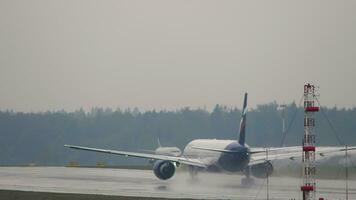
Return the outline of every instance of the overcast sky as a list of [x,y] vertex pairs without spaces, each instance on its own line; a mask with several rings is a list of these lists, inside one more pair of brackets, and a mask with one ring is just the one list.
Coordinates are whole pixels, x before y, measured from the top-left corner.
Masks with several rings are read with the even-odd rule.
[[289,1],[285,0],[275,1],[221,1],[190,1],[144,0],[140,1],[100,0],[0,0],[0,110],[13,109],[17,111],[75,110],[81,107],[88,109],[94,106],[113,107],[137,107],[143,109],[176,109],[184,106],[212,108],[216,104],[241,107],[244,92],[249,91],[249,107],[275,100],[280,103],[298,102],[302,94],[303,84],[309,81],[319,86],[320,100],[325,106],[352,107],[356,105],[356,1],[326,0],[315,1],[305,0]]

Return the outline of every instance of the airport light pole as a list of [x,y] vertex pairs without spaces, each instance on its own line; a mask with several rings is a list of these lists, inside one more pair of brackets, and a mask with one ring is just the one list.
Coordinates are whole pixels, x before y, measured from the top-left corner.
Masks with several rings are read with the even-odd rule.
[[282,132],[284,135],[285,131],[285,110],[287,106],[286,104],[282,104],[278,107],[280,107],[282,111],[281,115],[282,119]]
[[[285,130],[286,132],[285,127],[285,116],[286,118],[285,110],[287,106],[286,104],[282,104],[280,105],[279,106],[280,110],[281,108],[282,114],[281,112],[282,122],[282,137],[285,137],[285,133],[286,135]],[[283,142],[282,146],[284,147],[285,146],[284,141]]]
[[346,181],[345,179],[346,183],[346,200],[350,199],[349,198],[348,191],[348,147],[346,144],[345,149],[346,147],[345,152],[345,157],[346,155],[345,162],[345,167],[346,167],[345,171]]
[[[266,178],[267,184],[266,182],[267,185],[266,186],[267,200],[269,200],[269,173],[267,169],[266,171]],[[266,148],[266,160],[268,163],[268,148]]]

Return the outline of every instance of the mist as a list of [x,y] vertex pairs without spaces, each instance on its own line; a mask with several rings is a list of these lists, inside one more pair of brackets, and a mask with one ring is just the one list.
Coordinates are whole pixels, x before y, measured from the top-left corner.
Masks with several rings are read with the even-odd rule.
[[105,1],[85,0],[33,0],[29,1],[13,0],[1,0],[0,5],[0,80],[0,108],[23,112],[41,112],[57,110],[73,111],[82,108],[87,111],[94,107],[108,107],[112,108],[137,107],[142,110],[163,109],[173,110],[184,107],[213,109],[216,104],[231,106],[242,106],[242,97],[245,91],[250,93],[249,106],[254,108],[258,105],[274,101],[287,103],[300,100],[303,84],[310,82],[319,86],[320,100],[324,105],[351,108],[355,106],[356,96],[353,92],[355,83],[356,36],[356,1],[292,1],[274,0],[266,2],[248,1],[166,1],[162,0],[140,1],[109,0]]

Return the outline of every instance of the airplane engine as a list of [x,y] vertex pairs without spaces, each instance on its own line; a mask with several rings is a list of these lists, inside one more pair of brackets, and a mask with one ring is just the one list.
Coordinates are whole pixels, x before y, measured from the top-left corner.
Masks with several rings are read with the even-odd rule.
[[251,174],[256,177],[259,178],[266,178],[266,177],[271,175],[273,171],[273,167],[271,163],[268,161],[266,162],[254,165],[251,166]]
[[174,175],[175,171],[175,165],[171,162],[169,161],[159,160],[155,162],[153,166],[153,171],[156,177],[162,180],[166,180],[170,178]]

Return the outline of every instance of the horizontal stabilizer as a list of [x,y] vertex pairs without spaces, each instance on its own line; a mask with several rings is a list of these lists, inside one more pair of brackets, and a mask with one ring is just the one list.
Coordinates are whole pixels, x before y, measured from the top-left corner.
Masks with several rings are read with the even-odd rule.
[[193,147],[195,146],[191,147],[194,149],[198,149],[203,150],[212,151],[224,153],[238,153],[238,151],[235,151],[223,149],[206,148],[200,147]]
[[[270,161],[283,159],[287,159],[294,160],[297,158],[301,158],[303,149],[301,146],[294,146],[293,147],[267,148],[268,154],[268,160]],[[317,147],[316,152],[316,159],[319,159],[320,157],[331,156],[337,153],[345,152],[346,148],[344,147]],[[249,164],[252,165],[261,163],[266,162],[266,149],[259,148],[257,149],[252,149],[251,152],[252,155],[251,160]],[[354,151],[356,150],[356,146],[351,146],[353,147],[349,147],[348,146],[347,151]]]

